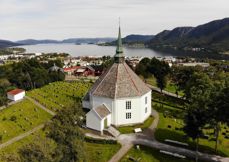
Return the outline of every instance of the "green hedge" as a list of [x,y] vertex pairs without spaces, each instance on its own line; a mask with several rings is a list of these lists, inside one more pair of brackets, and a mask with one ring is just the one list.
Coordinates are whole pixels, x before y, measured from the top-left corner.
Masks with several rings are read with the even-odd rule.
[[105,144],[117,144],[117,141],[116,140],[112,140],[106,139],[108,140],[102,139],[97,139],[85,136],[85,141],[90,143]]

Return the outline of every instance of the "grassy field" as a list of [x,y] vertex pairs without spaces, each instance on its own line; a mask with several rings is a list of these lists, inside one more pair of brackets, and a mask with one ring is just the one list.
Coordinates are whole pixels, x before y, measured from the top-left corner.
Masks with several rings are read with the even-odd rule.
[[182,159],[167,155],[160,153],[159,150],[157,150],[144,146],[140,146],[140,150],[136,149],[136,147],[134,147],[124,156],[120,162],[130,162],[135,161],[130,159],[136,159],[134,160],[140,159],[140,161],[138,162],[191,162],[191,160],[186,159]]
[[[167,105],[160,104],[162,103],[153,102],[153,108],[154,108],[159,112],[160,118],[156,133],[155,134],[156,139],[162,142],[165,142],[164,139],[169,139],[186,143],[190,144],[189,145],[188,149],[195,149],[195,141],[194,143],[192,139],[186,137],[185,134],[182,129],[184,125],[183,120],[184,114],[184,110],[182,110],[178,105],[178,108],[175,108],[173,102],[172,106],[169,106],[170,102],[169,100],[166,104]],[[214,130],[212,129],[205,129],[204,132],[205,136],[206,135],[210,137],[208,139],[200,138],[199,142],[200,144],[199,150],[203,152],[212,153],[214,153],[214,148],[215,144],[214,137]],[[229,135],[229,128],[225,126],[222,126],[222,130],[220,134],[219,139],[218,153],[223,156],[229,156],[229,139],[226,139],[224,135],[222,133]]]
[[25,99],[25,100],[16,104],[12,105],[7,108],[0,111],[0,134],[2,137],[2,141],[1,139],[0,143],[2,143],[29,130],[47,121],[51,118],[51,115],[41,109],[31,102]]
[[76,81],[74,82],[55,82],[41,88],[33,90],[28,92],[27,95],[33,98],[46,107],[51,110],[56,111],[62,108],[66,107],[70,107],[74,105],[77,101],[77,100],[81,100],[82,98],[86,93],[92,84],[88,82]]
[[121,132],[119,133],[125,134],[130,133],[134,133],[134,129],[139,128],[141,128],[143,130],[147,128],[152,124],[153,120],[154,120],[152,116],[150,116],[143,124],[139,124],[132,126],[128,126],[120,127],[116,128]]

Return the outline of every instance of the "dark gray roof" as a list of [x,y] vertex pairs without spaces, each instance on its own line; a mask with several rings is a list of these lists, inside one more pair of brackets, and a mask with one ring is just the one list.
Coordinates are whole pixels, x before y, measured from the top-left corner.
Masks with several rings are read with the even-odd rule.
[[55,62],[53,66],[49,68],[49,71],[59,71],[63,72],[63,69],[55,65]]
[[100,117],[102,119],[111,113],[107,107],[103,104],[93,109]]
[[125,63],[114,63],[106,72],[102,74],[98,80],[94,84],[89,92],[91,95],[104,97],[113,98],[111,99],[117,98],[121,98],[132,97],[141,96],[152,90],[132,71],[128,65],[124,62]]

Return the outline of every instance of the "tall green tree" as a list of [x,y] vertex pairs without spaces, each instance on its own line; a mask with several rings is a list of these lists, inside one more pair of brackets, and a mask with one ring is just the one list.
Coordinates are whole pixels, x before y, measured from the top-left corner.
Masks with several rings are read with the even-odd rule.
[[58,113],[47,126],[46,128],[48,131],[48,137],[52,138],[57,144],[57,146],[55,150],[55,161],[62,162],[74,162],[81,161],[85,159],[84,144],[84,134],[80,128],[83,123],[83,120],[84,114],[80,105],[79,104],[75,107],[67,108],[63,109],[59,112]]
[[209,110],[209,114],[211,114],[211,118],[210,118],[214,126],[215,132],[216,141],[215,146],[215,152],[217,152],[217,151],[219,140],[218,141],[220,130],[221,124],[225,124],[229,125],[229,87],[225,87],[225,88],[221,90],[219,94],[214,93],[215,95],[215,97],[214,95],[211,103],[210,101]]
[[170,73],[170,69],[169,65],[166,62],[162,61],[157,60],[159,59],[153,58],[152,59],[150,65],[150,72],[155,76],[157,83],[157,85],[160,89],[162,93],[162,90],[166,87],[168,74]]
[[199,72],[200,73],[197,73],[195,72],[190,79],[186,84],[185,89],[185,95],[188,101],[193,102],[197,102],[195,101],[207,103],[208,102],[211,95],[211,93],[213,88],[213,84],[211,80],[207,74]]
[[[198,151],[199,139],[200,136],[202,135],[203,129],[210,121],[209,109],[208,105],[211,99],[211,97],[213,86],[212,82],[206,74],[202,73],[195,73],[192,77],[188,82],[185,89],[186,96],[188,101],[186,113],[184,123],[185,121],[184,132],[194,140],[196,140],[196,152]],[[196,161],[198,161],[198,154],[196,154]]]
[[151,60],[148,58],[143,58],[136,67],[135,70],[136,74],[143,76],[145,80],[146,79],[149,78],[152,74],[150,72],[150,64]]
[[7,96],[6,95],[8,87],[11,85],[9,81],[6,79],[0,79],[0,106],[3,105],[7,105]]

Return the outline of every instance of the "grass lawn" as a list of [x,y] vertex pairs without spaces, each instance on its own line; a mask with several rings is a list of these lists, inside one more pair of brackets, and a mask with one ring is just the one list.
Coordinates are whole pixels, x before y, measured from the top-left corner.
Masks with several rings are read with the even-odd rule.
[[[156,139],[162,142],[164,142],[165,139],[169,139],[177,141],[184,142],[189,144],[189,149],[195,149],[195,141],[194,143],[192,139],[186,137],[185,134],[182,129],[183,127],[183,119],[182,121],[183,116],[183,112],[181,109],[177,109],[173,107],[165,106],[163,108],[159,107],[154,102],[153,107],[159,112],[160,118],[156,133],[155,131],[155,135]],[[206,139],[200,138],[199,143],[200,144],[199,149],[200,151],[210,153],[214,153],[214,149],[215,143],[213,134],[213,129],[206,129],[204,130],[205,134],[209,136],[209,139]],[[224,138],[222,134],[222,132],[226,133],[227,130],[229,133],[229,128],[224,126],[223,125],[219,138],[220,143],[218,146],[218,153],[223,156],[229,156],[229,139]],[[171,128],[168,127],[171,126]],[[225,127],[226,129],[223,128]]]
[[152,124],[153,120],[154,120],[152,116],[151,116],[142,124],[135,125],[133,126],[129,126],[119,127],[117,128],[120,132],[121,133],[123,134],[134,133],[134,129],[139,128],[141,128],[143,130],[147,128]]
[[120,162],[132,162],[133,160],[129,159],[130,157],[136,159],[134,160],[140,159],[142,159],[138,162],[191,162],[191,160],[186,159],[182,159],[167,155],[164,154],[159,152],[159,150],[154,149],[144,146],[140,146],[140,150],[136,149],[136,147],[131,148],[127,154],[122,159]]
[[26,132],[39,125],[49,120],[52,116],[45,111],[41,109],[31,102],[30,101],[26,99],[16,104],[12,105],[7,108],[0,111],[0,135],[2,135],[2,141],[0,141],[0,143],[6,142],[8,140],[14,137]]
[[87,160],[89,162],[106,162],[121,148],[120,144],[103,144],[89,143],[85,143],[86,150],[86,154]]
[[87,82],[80,81],[68,82],[63,81],[61,82],[55,82],[38,89],[37,89],[27,92],[27,95],[33,98],[46,107],[51,110],[56,111],[62,108],[74,106],[77,101],[82,99],[87,92],[91,86],[91,83]]

